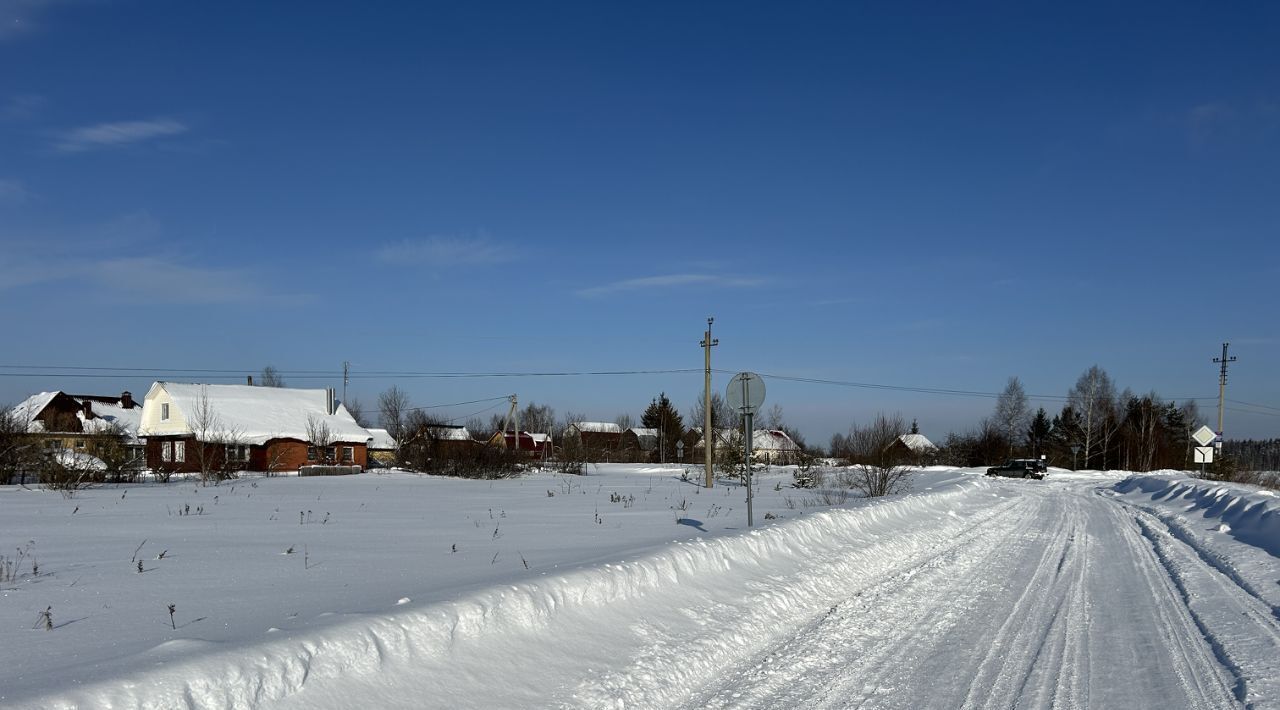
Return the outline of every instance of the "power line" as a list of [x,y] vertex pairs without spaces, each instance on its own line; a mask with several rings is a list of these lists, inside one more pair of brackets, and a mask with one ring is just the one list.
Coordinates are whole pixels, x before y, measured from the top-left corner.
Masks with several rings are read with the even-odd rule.
[[462,402],[443,404],[426,405],[415,407],[411,407],[405,408],[405,411],[412,411],[434,409],[473,404],[498,400],[508,401],[511,395],[502,395],[502,396],[473,400]]
[[[33,372],[0,372],[0,376],[19,377],[62,377],[135,378],[147,375],[176,374],[198,375],[212,379],[238,379],[257,370],[98,367],[66,366],[0,365],[0,369],[40,370]],[[622,376],[668,374],[683,374],[701,372],[699,368],[627,370],[579,371],[500,371],[478,372],[454,371],[374,371],[350,372],[348,377],[355,378],[481,378],[564,377],[595,376]],[[277,370],[281,376],[302,379],[325,378],[335,378],[343,375],[342,370]],[[126,372],[135,374],[113,374]]]
[[[778,380],[846,387],[943,395],[951,396],[976,397],[998,399],[1003,393],[968,390],[894,385],[794,376],[771,373],[758,373],[765,377]],[[1063,395],[1050,395],[1028,394],[1027,399],[1050,401],[1068,401],[1070,397]],[[1171,397],[1167,401],[1179,401],[1195,400],[1212,401],[1213,397]],[[729,370],[714,370],[727,375],[735,371]]]
[[1225,400],[1231,403],[1277,411],[1280,412],[1280,407],[1253,403],[1230,399]]

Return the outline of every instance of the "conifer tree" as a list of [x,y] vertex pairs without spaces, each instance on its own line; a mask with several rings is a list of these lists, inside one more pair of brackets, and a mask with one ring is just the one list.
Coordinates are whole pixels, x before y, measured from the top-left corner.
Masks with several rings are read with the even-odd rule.
[[658,454],[660,460],[671,462],[676,460],[676,445],[684,436],[683,418],[663,392],[657,398],[653,399],[642,415],[641,420],[643,427],[658,430],[659,434],[658,438],[661,449]]

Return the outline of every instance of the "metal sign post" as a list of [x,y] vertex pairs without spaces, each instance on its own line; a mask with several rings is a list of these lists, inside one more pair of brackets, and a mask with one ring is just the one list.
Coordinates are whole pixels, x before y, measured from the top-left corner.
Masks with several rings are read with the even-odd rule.
[[679,440],[676,445],[677,457],[679,462],[682,463],[683,458],[684,444],[683,440]]
[[765,396],[764,380],[757,374],[749,372],[742,372],[734,376],[727,387],[726,398],[728,406],[743,415],[744,429],[744,457],[746,465],[745,479],[747,490],[747,511],[749,527],[753,527],[753,491],[751,479],[752,467],[752,451],[753,415],[763,403]]

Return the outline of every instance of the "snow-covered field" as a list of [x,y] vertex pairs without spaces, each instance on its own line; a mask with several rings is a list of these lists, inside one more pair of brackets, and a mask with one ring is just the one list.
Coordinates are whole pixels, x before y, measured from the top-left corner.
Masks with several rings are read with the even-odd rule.
[[1280,707],[1280,499],[1271,492],[1193,480],[1180,476],[1052,472],[1045,482],[986,478],[968,470],[933,469],[915,474],[911,494],[869,501],[790,487],[792,470],[778,467],[758,478],[754,531],[746,528],[745,489],[724,480],[708,491],[674,467],[602,464],[581,477],[539,473],[504,481],[465,481],[394,473],[328,478],[246,478],[210,488],[188,483],[94,488],[71,496],[14,486],[0,488],[0,552],[12,565],[0,584],[0,706],[7,707],[979,707]]

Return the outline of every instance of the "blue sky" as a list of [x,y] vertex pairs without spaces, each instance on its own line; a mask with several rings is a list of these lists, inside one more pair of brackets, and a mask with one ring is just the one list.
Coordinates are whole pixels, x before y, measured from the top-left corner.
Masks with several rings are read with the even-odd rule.
[[[1060,395],[1095,362],[1125,387],[1175,397],[1215,397],[1219,343],[1234,343],[1229,398],[1279,408],[1280,282],[1280,6],[1270,3],[1201,4],[699,3],[383,3],[367,6],[320,3],[0,2],[0,365],[312,370],[471,372],[699,369],[705,317],[716,316],[714,367],[813,378],[994,393],[1016,374],[1033,394]],[[396,382],[421,406],[506,394],[603,419],[635,414],[662,389],[686,412],[702,386],[700,373],[562,378],[353,379],[352,392],[367,402]],[[882,411],[900,412],[934,438],[972,426],[993,407],[989,399],[773,381],[768,396],[814,441]],[[112,378],[71,378],[0,369],[0,403],[44,389],[145,392],[151,373]],[[1231,405],[1228,436],[1280,435],[1280,411]],[[323,386],[336,380],[286,375],[289,384]]]

